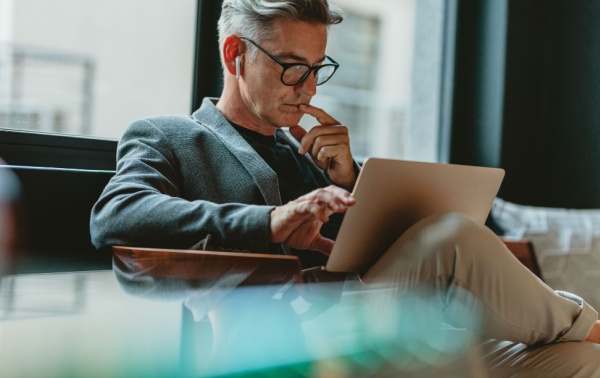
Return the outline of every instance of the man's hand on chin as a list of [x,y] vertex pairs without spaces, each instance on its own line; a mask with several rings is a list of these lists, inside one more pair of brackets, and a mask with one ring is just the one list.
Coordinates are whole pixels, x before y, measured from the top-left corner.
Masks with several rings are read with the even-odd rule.
[[299,110],[316,118],[320,125],[314,127],[308,132],[299,126],[290,127],[290,133],[299,141],[300,145],[299,153],[303,154],[308,153],[318,166],[326,172],[332,182],[348,190],[352,190],[356,180],[356,173],[354,169],[354,163],[350,148],[350,142],[347,127],[340,125],[340,123],[323,110],[310,105],[300,105]]
[[334,242],[321,236],[320,231],[322,224],[328,221],[330,215],[334,213],[343,213],[356,202],[348,191],[336,186],[329,187],[315,190],[285,205],[277,207],[271,212],[271,243],[280,243],[292,248],[319,251],[327,255],[331,252]]

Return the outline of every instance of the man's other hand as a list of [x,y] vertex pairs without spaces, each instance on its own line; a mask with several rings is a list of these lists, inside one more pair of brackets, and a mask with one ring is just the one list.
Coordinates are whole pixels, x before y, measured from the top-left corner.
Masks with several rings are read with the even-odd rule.
[[310,131],[306,132],[301,126],[295,126],[290,128],[290,132],[300,143],[299,153],[303,154],[308,153],[319,167],[325,171],[332,182],[348,190],[352,190],[356,180],[356,173],[354,170],[354,163],[350,148],[348,129],[323,110],[310,105],[300,105],[299,110],[316,118],[320,125],[313,127]]
[[322,224],[328,221],[331,214],[344,212],[356,202],[349,192],[336,186],[330,186],[325,188],[315,190],[285,205],[277,207],[271,212],[271,242],[276,243],[281,243],[289,247],[298,249],[319,251],[327,255],[331,252],[334,242],[321,236],[320,231]]

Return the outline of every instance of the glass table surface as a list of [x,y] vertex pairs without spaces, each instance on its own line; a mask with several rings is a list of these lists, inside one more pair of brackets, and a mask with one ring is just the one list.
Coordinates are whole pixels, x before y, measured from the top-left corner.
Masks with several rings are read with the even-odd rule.
[[469,376],[474,370],[471,352],[474,336],[464,331],[440,327],[442,313],[424,298],[408,295],[397,301],[384,288],[363,288],[358,281],[311,284],[295,284],[291,281],[267,285],[243,285],[238,272],[223,273],[219,279],[194,279],[194,263],[176,264],[166,259],[151,266],[130,261],[125,264],[114,262],[113,270],[12,275],[4,276],[0,282],[0,377],[71,377],[256,376],[316,377],[379,376]]

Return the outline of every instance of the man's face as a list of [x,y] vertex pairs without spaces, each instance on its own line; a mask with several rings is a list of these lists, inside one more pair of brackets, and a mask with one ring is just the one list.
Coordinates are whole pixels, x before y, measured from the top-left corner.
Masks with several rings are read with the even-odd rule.
[[[297,125],[303,114],[298,110],[298,104],[309,103],[311,99],[316,93],[315,76],[311,73],[306,80],[295,86],[285,86],[280,79],[283,68],[261,51],[257,51],[256,58],[250,62],[247,54],[244,69],[244,79],[240,84],[240,93],[243,101],[252,118],[253,126],[265,131],[274,127],[285,127]],[[285,63],[303,63],[311,66],[321,64],[325,57],[325,51],[327,39],[327,29],[325,25],[281,20],[274,25],[277,32],[277,38],[266,41],[257,41],[264,49]]]

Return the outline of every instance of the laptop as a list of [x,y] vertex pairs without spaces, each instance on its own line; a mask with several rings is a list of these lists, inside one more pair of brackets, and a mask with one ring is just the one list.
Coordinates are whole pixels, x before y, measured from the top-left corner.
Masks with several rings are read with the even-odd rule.
[[407,229],[420,220],[432,215],[453,212],[461,213],[481,223],[485,223],[504,176],[504,170],[494,168],[373,158],[369,158],[364,163],[353,192],[357,203],[348,210],[341,225],[335,244],[325,267],[328,272],[354,272],[363,273],[375,263],[380,257]]

